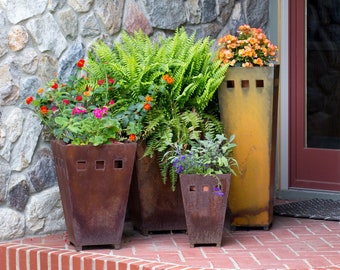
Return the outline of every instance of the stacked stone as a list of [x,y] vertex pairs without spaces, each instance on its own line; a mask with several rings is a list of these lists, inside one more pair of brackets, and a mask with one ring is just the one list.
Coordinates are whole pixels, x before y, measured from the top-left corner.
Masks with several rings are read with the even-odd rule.
[[0,0],[0,207],[0,240],[7,240],[35,234],[44,234],[65,229],[63,215],[50,146],[41,139],[42,126],[31,110],[24,103],[25,98],[36,93],[37,89],[43,86],[57,74],[61,79],[65,79],[74,72],[74,63],[86,55],[87,50],[93,42],[101,39],[110,44],[116,39],[123,30],[132,33],[140,28],[146,33],[155,37],[169,35],[178,27],[184,26],[189,34],[196,30],[198,38],[208,36],[214,39],[227,33],[235,33],[238,26],[244,23],[265,29],[268,21],[269,0],[109,0]]

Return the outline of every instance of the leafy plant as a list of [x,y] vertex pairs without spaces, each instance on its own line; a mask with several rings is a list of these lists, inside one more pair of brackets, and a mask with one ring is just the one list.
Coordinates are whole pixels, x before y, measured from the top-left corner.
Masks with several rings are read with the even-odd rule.
[[[91,144],[96,146],[102,144],[119,141],[135,141],[141,132],[142,128],[141,121],[143,116],[147,113],[148,108],[144,105],[152,102],[149,98],[145,96],[146,101],[142,99],[138,100],[116,99],[116,87],[115,80],[101,67],[103,72],[94,76],[90,67],[87,67],[84,58],[77,63],[78,68],[78,72],[77,76],[73,76],[65,83],[60,82],[57,78],[53,80],[47,85],[46,89],[40,87],[35,97],[27,97],[26,104],[31,105],[34,110],[43,123],[46,133],[55,138],[60,139],[67,143],[71,143],[76,145]],[[84,73],[85,69],[89,72]]]
[[237,146],[233,141],[235,137],[233,134],[229,139],[223,134],[218,134],[214,137],[207,135],[206,139],[197,139],[191,140],[186,144],[182,144],[174,143],[172,148],[174,149],[169,151],[163,156],[163,160],[170,165],[171,174],[198,174],[209,175],[228,174],[230,173],[236,175],[234,168],[238,168],[238,162],[232,157],[233,149]]
[[[184,28],[180,28],[171,36],[153,42],[149,37],[140,31],[130,35],[123,31],[119,41],[115,42],[112,49],[103,43],[96,43],[89,58],[89,70],[95,80],[101,78],[104,74],[108,74],[115,79],[114,101],[128,103],[132,100],[137,103],[148,97],[149,102],[148,113],[144,115],[141,121],[143,127],[139,138],[147,141],[147,148],[145,152],[145,156],[157,155],[160,163],[160,167],[164,183],[168,178],[168,166],[162,162],[162,155],[175,143],[185,143],[192,139],[205,137],[206,134],[214,134],[224,132],[219,119],[218,107],[211,103],[217,95],[216,91],[223,80],[228,67],[227,65],[222,66],[220,61],[216,60],[216,54],[210,50],[214,41],[207,38],[196,40],[195,34],[188,36]],[[177,180],[177,175],[170,175],[173,190]]]
[[244,67],[260,66],[267,65],[272,65],[272,61],[276,61],[277,46],[276,46],[269,41],[266,36],[260,28],[252,28],[248,25],[241,25],[238,30],[238,37],[229,34],[219,39],[218,42],[219,47],[218,54],[218,58],[225,64],[229,64],[230,66],[241,65]]

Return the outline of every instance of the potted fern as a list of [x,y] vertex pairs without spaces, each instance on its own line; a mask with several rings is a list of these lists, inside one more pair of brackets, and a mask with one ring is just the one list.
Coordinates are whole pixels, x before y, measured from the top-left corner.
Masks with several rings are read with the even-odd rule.
[[169,150],[173,143],[184,143],[203,136],[207,133],[214,134],[224,132],[219,118],[216,91],[223,80],[228,67],[220,65],[211,49],[213,41],[208,38],[196,40],[194,34],[189,37],[182,27],[172,36],[154,41],[140,31],[130,35],[123,33],[112,49],[102,43],[98,43],[94,48],[97,62],[106,63],[105,67],[116,80],[116,90],[120,93],[129,95],[125,97],[137,101],[144,100],[144,106],[149,112],[143,116],[142,123],[143,127],[139,139],[133,179],[131,186],[129,201],[129,214],[136,228],[145,234],[151,231],[178,230],[186,229],[184,212],[180,188],[176,188],[178,176],[170,170],[168,164],[162,161],[163,154]]

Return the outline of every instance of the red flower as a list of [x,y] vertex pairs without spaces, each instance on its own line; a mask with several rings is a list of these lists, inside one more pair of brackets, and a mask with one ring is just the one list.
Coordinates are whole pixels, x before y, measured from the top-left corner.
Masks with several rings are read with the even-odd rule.
[[149,111],[151,109],[151,105],[148,103],[144,103],[144,110]]
[[104,82],[104,80],[98,80],[98,82],[97,82],[100,87]]
[[77,97],[76,95],[76,100],[78,101],[82,101],[82,96],[78,95]]
[[48,113],[48,108],[47,107],[43,105],[43,106],[40,107],[40,112],[45,115],[46,114]]
[[58,87],[58,85],[55,81],[54,84],[50,87],[53,89],[57,89]]
[[80,59],[77,63],[77,65],[80,69],[81,68],[84,66],[85,62],[85,60],[84,59]]
[[69,100],[65,99],[62,101],[65,105],[68,105],[69,104]]
[[26,104],[28,105],[33,101],[33,97],[31,96],[27,98],[26,99]]
[[136,139],[137,139],[135,134],[130,134],[129,136],[129,140],[132,142],[136,141]]
[[111,78],[109,80],[108,78],[108,82],[111,84],[114,84],[115,80]]

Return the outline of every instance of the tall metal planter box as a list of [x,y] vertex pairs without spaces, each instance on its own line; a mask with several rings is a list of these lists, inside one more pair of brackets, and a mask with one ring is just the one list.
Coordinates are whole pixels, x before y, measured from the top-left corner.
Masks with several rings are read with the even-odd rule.
[[157,155],[154,155],[153,158],[143,156],[145,152],[146,145],[146,141],[139,141],[138,144],[134,171],[131,186],[129,200],[128,213],[134,227],[146,236],[150,232],[173,231],[186,230],[185,218],[181,192],[179,182],[176,186],[175,192],[171,190],[170,179],[165,185],[162,181],[162,178],[158,164]]
[[267,230],[272,223],[275,180],[275,166],[277,134],[278,99],[279,85],[279,65],[272,67],[254,67],[250,68],[236,67],[229,68],[224,81],[221,85],[218,91],[221,119],[224,126],[226,135],[235,134],[236,136],[235,142],[237,146],[234,151],[234,156],[239,163],[240,171],[236,176],[232,176],[229,198],[230,221],[232,228],[241,227],[262,227]]
[[135,158],[136,148],[136,143],[121,143],[97,146],[87,145],[83,146],[67,145],[59,141],[51,141],[58,181],[64,213],[66,225],[70,243],[74,245],[79,252],[84,246],[113,245],[116,249],[120,248],[125,218],[132,173]]
[[[190,246],[193,247],[197,244],[214,244],[217,246],[221,246],[225,220],[230,182],[230,174],[225,174],[213,176],[207,176],[196,174],[184,174],[180,176],[180,182],[185,212],[185,215]],[[215,193],[215,188],[221,183],[221,190],[224,194],[223,196]]]

